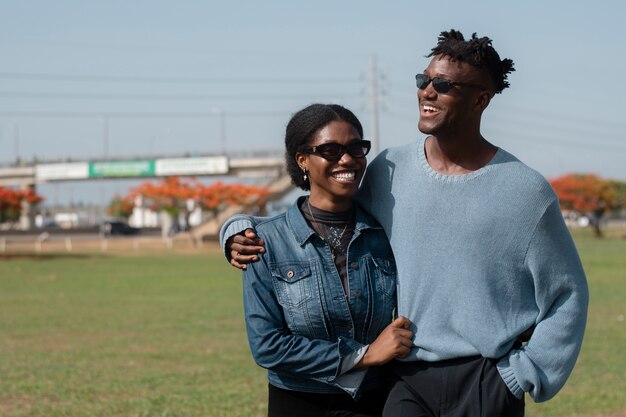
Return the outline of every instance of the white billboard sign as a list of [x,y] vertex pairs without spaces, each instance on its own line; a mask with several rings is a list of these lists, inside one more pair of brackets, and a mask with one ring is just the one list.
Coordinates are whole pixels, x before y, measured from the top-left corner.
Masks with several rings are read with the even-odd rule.
[[155,166],[155,175],[160,176],[187,175],[212,175],[227,174],[229,169],[228,162],[228,158],[224,156],[218,156],[214,157],[181,158],[169,159],[157,159]]
[[35,173],[36,181],[41,182],[52,180],[62,180],[81,179],[85,179],[89,177],[89,163],[59,163],[57,164],[43,164],[35,166]]

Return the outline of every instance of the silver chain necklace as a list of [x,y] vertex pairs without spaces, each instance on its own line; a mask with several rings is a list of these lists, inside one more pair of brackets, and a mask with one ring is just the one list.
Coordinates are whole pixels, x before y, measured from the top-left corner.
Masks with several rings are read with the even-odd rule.
[[331,251],[331,256],[334,263],[336,255],[336,246],[341,246],[341,240],[349,225],[352,219],[353,211],[351,211],[350,216],[347,221],[343,229],[337,238],[335,243],[339,242],[338,245],[333,245],[329,238],[322,236],[321,232],[322,228],[316,219],[311,210],[311,205],[309,200],[306,201],[307,205],[308,211],[313,221],[315,230],[322,239],[329,244]]

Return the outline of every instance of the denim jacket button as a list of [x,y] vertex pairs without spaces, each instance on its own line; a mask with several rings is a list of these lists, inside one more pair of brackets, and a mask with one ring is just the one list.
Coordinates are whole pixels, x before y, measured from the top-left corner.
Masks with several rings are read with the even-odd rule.
[[358,270],[359,268],[359,266],[357,262],[354,262],[351,264],[351,268],[354,270]]
[[360,290],[355,290],[353,294],[356,298],[360,298],[362,294]]
[[288,278],[292,278],[294,276],[294,272],[291,270],[287,272],[287,276]]

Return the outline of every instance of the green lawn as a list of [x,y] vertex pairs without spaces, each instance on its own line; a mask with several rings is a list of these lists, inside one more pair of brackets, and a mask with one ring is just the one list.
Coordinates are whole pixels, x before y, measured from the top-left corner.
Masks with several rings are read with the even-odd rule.
[[[266,374],[254,364],[249,354],[242,317],[240,274],[214,254],[183,254],[160,250],[136,255],[88,254],[69,257],[65,255],[0,260],[0,416],[170,416],[253,417],[265,415]],[[626,320],[626,239],[599,240],[580,234],[576,240],[588,274],[591,291],[591,305],[587,335],[581,356],[571,379],[556,399],[539,405],[527,404],[528,416],[626,417]]]
[[575,234],[576,242],[586,272],[590,290],[590,304],[587,328],[582,350],[572,376],[562,391],[553,400],[539,404],[533,404],[527,400],[527,415],[534,416],[626,417],[626,239],[617,237],[609,239],[599,240],[592,237],[589,232]]
[[172,255],[164,251],[154,255],[105,257],[98,255],[88,257],[4,260],[0,265],[0,416],[262,416],[264,400],[264,373],[251,361],[242,318],[240,274],[215,255]]

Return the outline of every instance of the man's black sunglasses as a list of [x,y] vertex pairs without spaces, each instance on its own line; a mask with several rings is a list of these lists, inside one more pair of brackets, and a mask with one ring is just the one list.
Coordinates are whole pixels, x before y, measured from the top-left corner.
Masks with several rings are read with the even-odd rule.
[[415,76],[416,80],[416,84],[418,89],[424,89],[432,82],[433,87],[436,92],[444,94],[456,86],[465,86],[476,87],[484,90],[485,88],[483,86],[476,84],[458,82],[454,82],[446,79],[437,77],[431,78],[424,74],[418,74]]
[[343,155],[347,153],[354,158],[363,158],[368,154],[371,148],[371,142],[367,140],[359,140],[348,143],[346,146],[336,142],[331,142],[312,147],[306,147],[302,148],[302,152],[313,154],[317,154],[323,158],[330,161],[339,161]]

